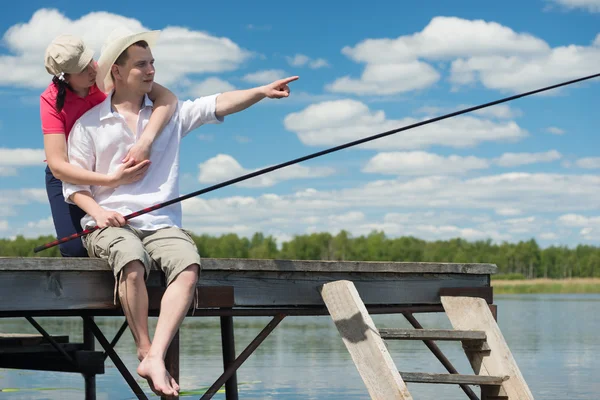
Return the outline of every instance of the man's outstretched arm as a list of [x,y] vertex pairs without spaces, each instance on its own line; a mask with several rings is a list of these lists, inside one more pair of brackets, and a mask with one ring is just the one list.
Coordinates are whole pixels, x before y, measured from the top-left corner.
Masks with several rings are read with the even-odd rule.
[[289,83],[298,79],[298,76],[294,76],[275,81],[267,85],[245,90],[238,90],[221,93],[217,98],[216,103],[216,111],[215,113],[218,118],[241,111],[255,104],[265,98],[281,98],[288,97],[290,92],[288,84]]

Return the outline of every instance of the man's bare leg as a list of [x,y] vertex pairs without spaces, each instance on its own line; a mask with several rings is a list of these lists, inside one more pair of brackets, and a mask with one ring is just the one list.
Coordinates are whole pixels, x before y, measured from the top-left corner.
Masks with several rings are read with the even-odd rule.
[[138,358],[141,362],[149,351],[151,344],[148,327],[148,295],[144,277],[145,271],[143,264],[138,260],[128,263],[123,269],[119,283],[119,295],[122,306],[136,345]]
[[197,281],[199,268],[198,264],[193,264],[180,273],[167,288],[161,300],[161,308],[153,340],[148,354],[140,364],[137,371],[140,376],[152,382],[156,391],[165,396],[176,396],[179,392],[179,386],[167,371],[164,361],[168,347],[189,309],[192,302]]

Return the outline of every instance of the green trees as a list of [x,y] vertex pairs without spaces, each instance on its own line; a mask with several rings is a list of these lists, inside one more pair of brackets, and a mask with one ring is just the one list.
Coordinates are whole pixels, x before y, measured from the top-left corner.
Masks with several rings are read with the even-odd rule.
[[[492,263],[498,266],[500,274],[519,274],[527,278],[544,278],[600,277],[600,247],[581,245],[571,248],[556,246],[541,249],[535,240],[522,241],[517,243],[501,243],[495,244],[490,240],[475,241],[471,242],[458,238],[443,241],[426,241],[413,237],[388,238],[383,231],[374,231],[366,235],[354,237],[347,231],[340,231],[336,235],[326,232],[297,235],[287,242],[277,243],[275,238],[257,232],[250,239],[233,234],[225,234],[220,236],[192,235],[203,258],[215,258],[309,259],[314,260],[437,262],[472,263]],[[13,239],[0,239],[0,256],[7,257],[60,257],[58,246],[34,255],[33,250],[36,246],[55,240],[49,236],[43,236],[32,240],[19,236]]]

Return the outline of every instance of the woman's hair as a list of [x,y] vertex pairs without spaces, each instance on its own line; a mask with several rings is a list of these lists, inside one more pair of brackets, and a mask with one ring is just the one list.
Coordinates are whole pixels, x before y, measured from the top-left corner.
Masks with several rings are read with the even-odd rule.
[[66,91],[72,88],[70,86],[65,80],[60,79],[56,76],[52,77],[52,81],[58,90],[55,106],[57,111],[61,112],[62,108],[63,108],[66,96]]

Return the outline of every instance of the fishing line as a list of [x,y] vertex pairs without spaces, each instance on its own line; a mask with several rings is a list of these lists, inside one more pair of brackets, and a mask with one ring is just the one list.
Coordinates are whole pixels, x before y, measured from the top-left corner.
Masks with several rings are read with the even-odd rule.
[[[454,112],[374,135],[340,145],[269,167],[193,192],[162,203],[160,203],[124,216],[125,220],[129,220],[136,217],[196,196],[203,194],[261,175],[298,163],[354,146],[407,130],[422,126],[449,118],[520,98],[598,77],[600,73],[526,92]],[[86,235],[95,231],[99,228],[96,226],[77,233],[37,247],[34,250],[35,253]]]

